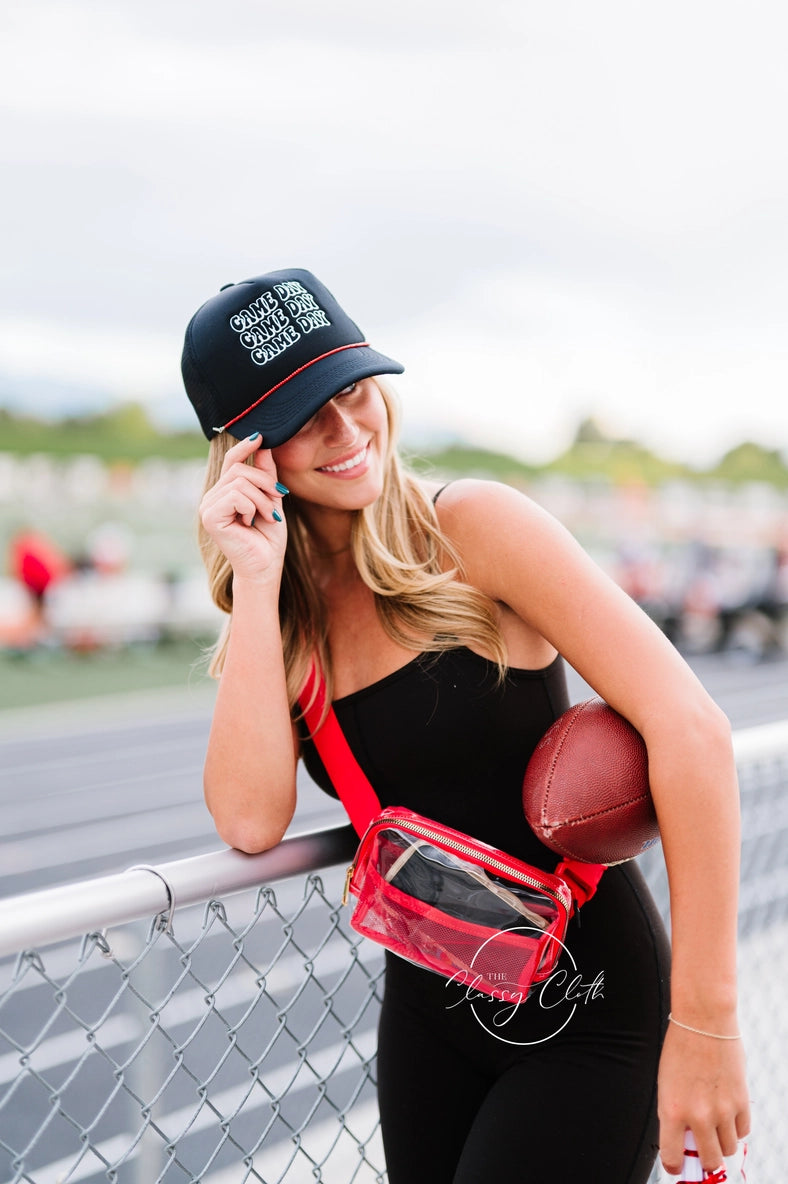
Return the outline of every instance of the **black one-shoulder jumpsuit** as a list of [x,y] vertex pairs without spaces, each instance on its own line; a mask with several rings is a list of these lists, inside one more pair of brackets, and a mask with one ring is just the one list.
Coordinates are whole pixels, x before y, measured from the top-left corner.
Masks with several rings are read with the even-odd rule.
[[[534,992],[517,1007],[491,1001],[388,953],[384,997],[379,1026],[378,1087],[383,1138],[390,1184],[634,1184],[647,1180],[657,1154],[656,1085],[658,1061],[669,1005],[669,950],[663,925],[639,869],[631,863],[606,870],[595,896],[570,922],[565,953],[546,990]],[[523,818],[521,795],[523,772],[537,741],[569,703],[562,659],[539,671],[509,669],[504,686],[498,685],[496,665],[461,646],[441,654],[422,654],[389,676],[333,704],[353,752],[384,805],[404,806],[454,827],[541,868],[553,871],[559,859],[539,842]],[[307,770],[328,793],[335,792],[312,745],[303,744]]]

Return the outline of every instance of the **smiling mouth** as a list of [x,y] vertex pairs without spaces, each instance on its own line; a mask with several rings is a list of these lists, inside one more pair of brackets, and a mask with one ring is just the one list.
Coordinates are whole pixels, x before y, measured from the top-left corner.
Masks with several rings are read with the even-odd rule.
[[335,465],[328,465],[320,467],[317,471],[331,473],[338,473],[353,469],[361,464],[366,460],[369,445],[365,445],[362,450],[347,460]]

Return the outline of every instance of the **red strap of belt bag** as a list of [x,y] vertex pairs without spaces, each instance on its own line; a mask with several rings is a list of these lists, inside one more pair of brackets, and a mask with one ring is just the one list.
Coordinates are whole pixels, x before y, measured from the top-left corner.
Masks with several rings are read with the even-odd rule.
[[[370,824],[381,812],[381,804],[371,784],[356,760],[331,706],[321,724],[326,702],[326,688],[324,680],[313,663],[299,701],[314,744],[355,830],[361,838]],[[585,863],[571,859],[563,859],[555,869],[554,874],[564,879],[571,892],[574,907],[579,908],[594,895],[606,865]]]
[[300,700],[304,717],[324,766],[349,816],[351,822],[358,835],[362,837],[369,824],[381,811],[381,804],[368,779],[358,764],[342,731],[332,706],[321,724],[326,700],[326,689],[325,680],[318,676],[316,667],[313,663]]

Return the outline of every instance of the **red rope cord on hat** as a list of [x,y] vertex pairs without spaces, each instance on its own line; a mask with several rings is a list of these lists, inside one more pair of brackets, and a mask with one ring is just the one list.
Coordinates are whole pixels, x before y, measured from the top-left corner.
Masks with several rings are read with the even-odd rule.
[[364,341],[338,347],[323,354],[302,365],[286,378],[279,382],[252,404],[224,425],[212,428],[214,432],[221,433],[240,420],[287,382],[300,373],[304,371],[314,364],[344,350],[369,346],[369,342]]

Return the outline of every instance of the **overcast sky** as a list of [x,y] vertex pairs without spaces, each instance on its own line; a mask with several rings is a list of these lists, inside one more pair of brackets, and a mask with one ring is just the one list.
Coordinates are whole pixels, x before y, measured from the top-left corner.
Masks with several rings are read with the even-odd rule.
[[402,0],[385,5],[366,0],[6,0],[0,11],[0,187],[3,215],[0,299],[0,398],[7,378],[45,409],[42,379],[95,388],[98,400],[141,398],[170,420],[188,407],[179,381],[182,332],[193,310],[224,283],[285,266],[308,267],[332,289],[375,346],[407,365],[398,385],[411,430],[431,425],[532,458],[548,456],[567,442],[580,416],[594,413],[611,432],[636,435],[663,451],[705,463],[745,437],[788,448],[787,8],[782,0],[668,0],[647,4],[631,0]]

